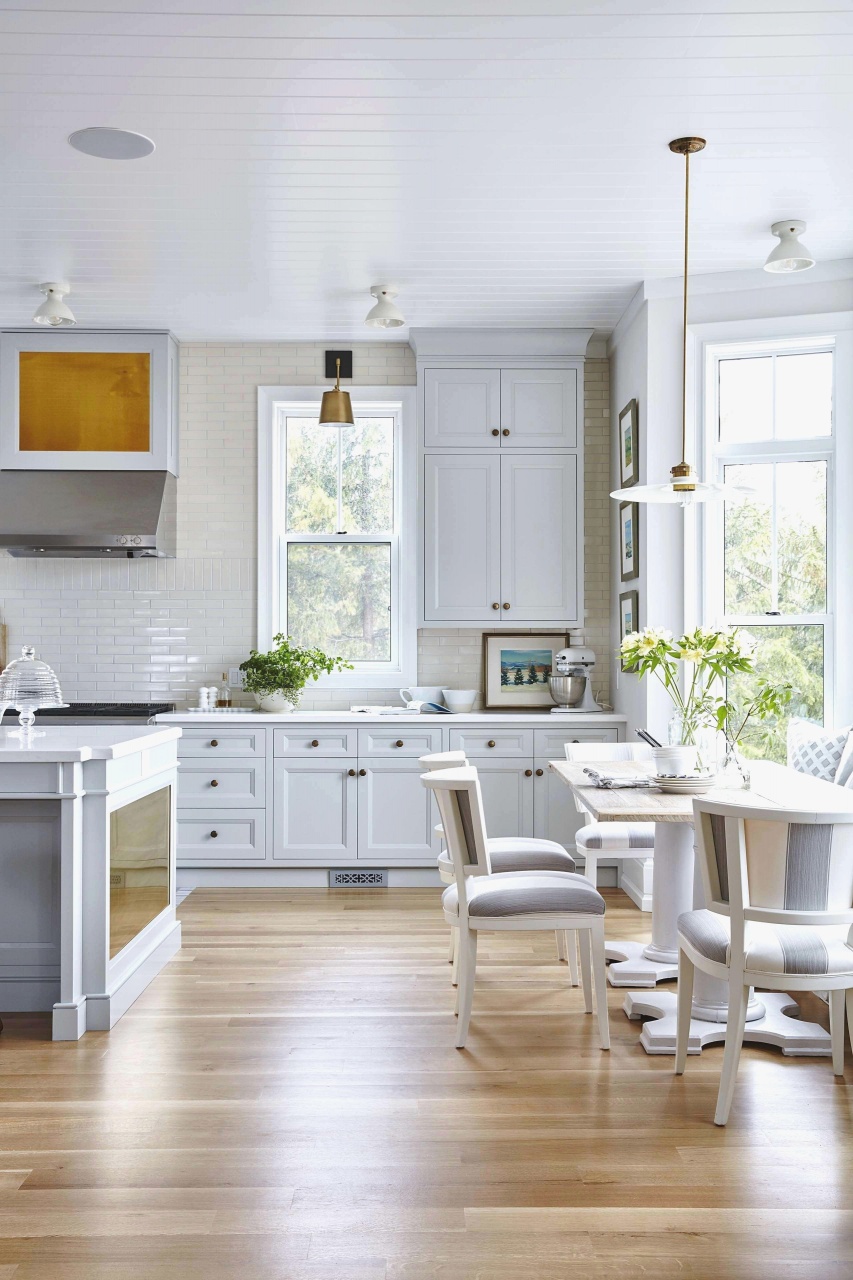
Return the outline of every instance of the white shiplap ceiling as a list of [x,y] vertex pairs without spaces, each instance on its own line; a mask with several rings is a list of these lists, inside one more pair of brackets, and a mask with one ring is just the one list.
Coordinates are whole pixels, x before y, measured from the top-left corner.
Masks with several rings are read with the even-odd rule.
[[[670,138],[693,132],[708,138],[708,149],[694,161],[693,269],[698,273],[759,266],[772,245],[769,223],[792,216],[808,219],[807,243],[821,260],[853,256],[853,0],[352,0],[0,0],[0,136],[3,196],[0,205],[0,325],[29,323],[40,280],[67,278],[80,324],[171,327],[181,338],[350,340],[378,335],[362,326],[373,281],[397,281],[401,306],[412,325],[590,325],[606,333],[622,313],[641,279],[679,274],[683,163],[666,149]],[[154,155],[138,162],[107,162],[70,150],[66,135],[89,124],[141,130],[157,142]]]

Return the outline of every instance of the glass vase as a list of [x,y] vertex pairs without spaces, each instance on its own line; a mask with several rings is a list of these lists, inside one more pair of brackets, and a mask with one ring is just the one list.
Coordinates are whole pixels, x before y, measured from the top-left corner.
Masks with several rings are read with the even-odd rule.
[[741,754],[736,746],[728,746],[719,777],[719,785],[723,788],[729,790],[751,790],[751,776],[748,762]]

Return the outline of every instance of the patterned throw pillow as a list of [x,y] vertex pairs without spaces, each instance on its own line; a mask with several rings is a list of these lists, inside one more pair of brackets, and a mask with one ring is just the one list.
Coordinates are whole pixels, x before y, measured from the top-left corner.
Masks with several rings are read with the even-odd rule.
[[830,730],[807,720],[793,719],[789,722],[787,744],[789,765],[799,772],[831,782],[835,780],[850,731],[849,726],[839,730]]

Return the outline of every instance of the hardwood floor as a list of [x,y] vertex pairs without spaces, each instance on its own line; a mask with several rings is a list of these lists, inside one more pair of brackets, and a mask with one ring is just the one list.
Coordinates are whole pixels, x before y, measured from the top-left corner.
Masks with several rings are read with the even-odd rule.
[[[676,1080],[670,1058],[649,1058],[637,1045],[639,1026],[621,1015],[622,993],[610,989],[613,1050],[605,1054],[548,936],[511,934],[485,936],[468,1050],[455,1051],[446,931],[432,890],[353,891],[197,890],[181,906],[185,947],[111,1033],[90,1033],[77,1044],[51,1044],[47,1017],[8,1016],[0,1044],[0,1280],[555,1280],[617,1277],[621,1280],[813,1280],[853,1276],[853,1069],[836,1081],[827,1060],[785,1060],[778,1051],[746,1047],[729,1129],[711,1124],[722,1049],[708,1049]],[[609,935],[643,937],[650,922],[620,892],[608,892]],[[826,1019],[823,1005],[808,998],[808,1016]]]

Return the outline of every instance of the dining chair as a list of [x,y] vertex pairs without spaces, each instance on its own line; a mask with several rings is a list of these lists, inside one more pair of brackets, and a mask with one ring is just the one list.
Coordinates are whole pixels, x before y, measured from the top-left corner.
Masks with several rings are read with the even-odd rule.
[[730,1111],[744,1031],[750,988],[828,992],[833,1073],[843,1074],[846,991],[847,1018],[853,1022],[853,813],[786,811],[721,803],[704,798],[693,800],[697,858],[708,908],[683,913],[678,920],[679,956],[676,1074],[685,1071],[695,968],[729,983],[726,1041],[714,1123],[725,1126]]
[[[494,873],[536,870],[576,872],[576,862],[562,845],[549,839],[528,837],[492,837],[487,841]],[[577,987],[579,983],[577,940],[575,934],[557,931],[556,938],[558,960],[568,962],[572,986]],[[465,751],[457,750],[430,754],[420,757],[419,763],[428,771],[469,766]],[[452,983],[456,987],[458,978],[458,928],[451,927],[448,961],[453,964]],[[438,857],[438,868],[441,881],[446,884],[454,883],[452,861],[445,848]],[[443,829],[440,824],[435,827],[438,834],[443,837]]]
[[476,769],[469,766],[426,772],[420,780],[436,796],[455,880],[441,895],[446,922],[459,929],[459,996],[456,1047],[465,1047],[470,1020],[475,980],[478,933],[482,930],[575,930],[579,933],[585,1009],[591,1014],[593,972],[600,1043],[603,1050],[610,1047],[606,997],[606,970],[604,948],[604,900],[585,878],[577,874],[558,871],[529,871],[493,873],[483,812],[480,786]]
[[[575,837],[576,851],[585,857],[584,875],[597,887],[598,859],[650,859],[654,852],[654,825],[650,823],[589,822],[577,831]],[[645,744],[613,743],[567,743],[563,746],[567,761],[587,763],[652,760],[652,749]],[[575,794],[575,805],[582,814],[588,812]]]

